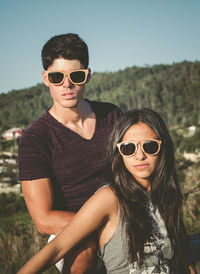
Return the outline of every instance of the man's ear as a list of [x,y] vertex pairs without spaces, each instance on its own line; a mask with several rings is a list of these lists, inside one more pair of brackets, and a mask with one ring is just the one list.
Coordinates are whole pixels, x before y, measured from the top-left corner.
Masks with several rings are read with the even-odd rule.
[[90,80],[91,76],[91,69],[89,67],[88,70],[89,71],[87,76],[87,80],[86,82],[87,84]]
[[43,81],[46,86],[49,86],[49,83],[47,79],[47,76],[44,70],[42,73],[42,75]]

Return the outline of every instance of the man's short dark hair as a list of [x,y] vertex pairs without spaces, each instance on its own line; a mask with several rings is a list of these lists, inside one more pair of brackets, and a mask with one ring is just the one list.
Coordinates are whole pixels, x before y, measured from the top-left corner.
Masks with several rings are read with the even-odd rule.
[[67,33],[67,34],[58,35],[53,37],[49,40],[46,43],[43,47],[42,52],[42,60],[43,68],[47,71],[48,67],[52,65],[54,60],[58,58],[62,58],[70,60],[79,60],[84,67],[84,68],[88,68],[89,60],[88,48],[86,43],[76,34],[71,33]]

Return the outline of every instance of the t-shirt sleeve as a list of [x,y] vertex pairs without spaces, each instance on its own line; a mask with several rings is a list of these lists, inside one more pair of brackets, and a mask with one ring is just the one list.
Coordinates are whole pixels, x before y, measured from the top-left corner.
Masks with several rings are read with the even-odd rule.
[[112,105],[110,104],[112,108],[112,111],[109,113],[108,117],[110,118],[108,119],[112,125],[113,127],[115,124],[120,118],[123,114],[122,110],[117,106],[116,105]]
[[116,118],[116,119],[120,119],[118,118],[121,117],[123,114],[122,110],[117,106],[115,106]]
[[47,147],[45,147],[44,143],[41,141],[39,137],[32,135],[25,134],[21,139],[19,143],[18,152],[19,177],[19,180],[31,180],[43,178],[49,178],[50,176],[49,161],[49,153]]

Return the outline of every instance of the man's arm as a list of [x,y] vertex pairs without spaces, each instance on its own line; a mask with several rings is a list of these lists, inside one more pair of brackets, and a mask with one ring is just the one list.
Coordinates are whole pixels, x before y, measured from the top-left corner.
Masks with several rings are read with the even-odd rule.
[[72,218],[75,214],[72,212],[53,210],[53,192],[51,182],[49,178],[45,178],[41,179],[26,181],[22,181],[22,189],[25,201],[30,214],[40,233],[49,234],[56,234],[63,230],[64,227],[70,222]]

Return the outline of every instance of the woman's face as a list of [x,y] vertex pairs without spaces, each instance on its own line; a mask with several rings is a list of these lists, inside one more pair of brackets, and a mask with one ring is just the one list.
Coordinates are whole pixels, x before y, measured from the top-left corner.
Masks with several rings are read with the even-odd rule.
[[[141,148],[140,144],[138,144],[136,153],[133,156],[129,157],[123,156],[122,155],[124,164],[127,169],[137,181],[139,183],[149,191],[150,191],[151,182],[150,181],[150,177],[157,165],[158,161],[158,154],[155,155],[151,155],[144,152]],[[139,123],[132,125],[126,132],[123,137],[122,141],[133,141],[139,143],[143,141],[154,139],[158,139],[158,137],[156,133],[146,124],[142,122],[139,122]]]

